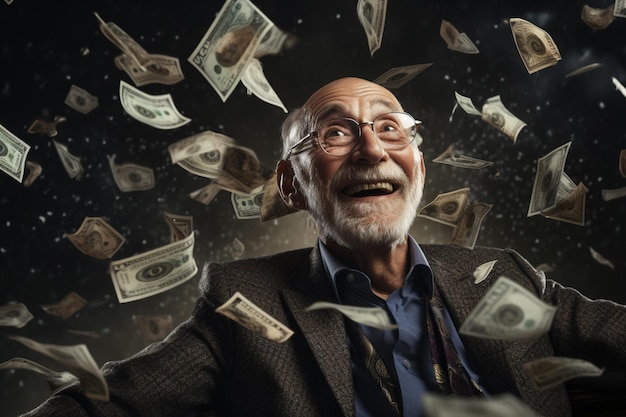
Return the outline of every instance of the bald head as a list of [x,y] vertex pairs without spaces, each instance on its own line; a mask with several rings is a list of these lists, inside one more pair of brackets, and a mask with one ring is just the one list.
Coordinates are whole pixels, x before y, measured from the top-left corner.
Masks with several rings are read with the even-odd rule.
[[352,98],[367,97],[372,99],[369,104],[374,101],[379,101],[388,106],[390,110],[401,111],[402,107],[395,96],[387,89],[373,82],[359,78],[352,77],[348,77],[333,81],[325,85],[312,94],[303,107],[312,113],[315,118],[319,118],[329,107],[336,106],[342,106],[344,101],[347,101]]

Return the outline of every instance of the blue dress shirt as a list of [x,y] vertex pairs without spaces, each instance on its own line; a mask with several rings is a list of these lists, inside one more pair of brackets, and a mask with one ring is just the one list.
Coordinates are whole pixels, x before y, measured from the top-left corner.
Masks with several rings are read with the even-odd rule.
[[[400,388],[401,402],[400,406],[403,416],[422,416],[422,394],[427,391],[437,391],[431,359],[429,342],[425,327],[425,303],[432,296],[434,283],[432,271],[419,245],[409,236],[410,259],[411,265],[403,286],[392,292],[385,301],[373,293],[370,278],[362,272],[348,267],[340,260],[320,241],[319,244],[322,260],[334,286],[338,299],[342,304],[366,307],[378,306],[388,312],[392,322],[398,325],[397,330],[382,330],[367,326],[361,326],[366,335],[392,375],[395,384]],[[366,368],[355,348],[350,345],[355,391],[356,417],[397,417]],[[453,342],[466,369],[472,378],[482,387],[481,380],[468,361],[465,349],[449,314],[444,305],[445,320]]]

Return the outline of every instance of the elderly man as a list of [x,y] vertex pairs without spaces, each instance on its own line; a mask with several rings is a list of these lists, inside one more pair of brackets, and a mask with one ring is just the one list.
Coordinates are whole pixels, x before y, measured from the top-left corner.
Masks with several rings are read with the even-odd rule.
[[[201,295],[192,316],[167,338],[124,361],[106,364],[103,368],[111,393],[111,402],[91,401],[75,385],[54,396],[27,416],[187,416],[198,415],[247,416],[422,416],[422,397],[425,392],[482,397],[508,392],[516,395],[543,416],[567,416],[571,414],[567,394],[563,386],[538,391],[523,372],[522,364],[541,357],[562,356],[584,359],[606,369],[601,377],[587,380],[596,386],[626,388],[626,353],[622,343],[626,330],[626,307],[607,301],[593,301],[542,276],[514,251],[482,248],[468,249],[452,246],[418,245],[408,233],[422,195],[425,171],[420,150],[419,122],[403,110],[395,96],[385,88],[360,78],[345,78],[327,84],[313,94],[302,107],[291,114],[283,126],[284,154],[276,169],[279,193],[289,207],[308,211],[319,231],[319,243],[314,247],[261,258],[210,265],[201,281]],[[509,342],[460,336],[457,330],[495,280],[503,274],[558,308],[549,333],[535,340]],[[279,344],[214,311],[238,291],[280,324],[294,330],[289,339]],[[306,311],[316,301],[382,308],[398,327],[387,331],[357,324],[333,309]],[[485,280],[475,285],[472,274],[477,266],[496,259],[495,268]]]

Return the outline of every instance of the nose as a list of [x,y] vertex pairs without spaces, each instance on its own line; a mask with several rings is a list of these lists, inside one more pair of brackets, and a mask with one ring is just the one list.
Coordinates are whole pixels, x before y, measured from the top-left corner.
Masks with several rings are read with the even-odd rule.
[[359,134],[357,146],[351,156],[352,162],[375,164],[388,158],[388,155],[381,141],[373,130],[373,122],[363,122],[359,124]]

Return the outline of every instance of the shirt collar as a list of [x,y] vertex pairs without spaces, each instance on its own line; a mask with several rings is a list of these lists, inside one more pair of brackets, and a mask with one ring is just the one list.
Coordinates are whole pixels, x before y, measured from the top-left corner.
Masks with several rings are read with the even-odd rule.
[[[424,283],[426,292],[431,299],[433,293],[434,281],[432,270],[422,250],[419,245],[412,236],[408,235],[408,240],[410,255],[410,268],[405,280],[409,280],[418,273],[424,274],[422,279]],[[333,285],[337,299],[340,299],[337,291],[336,278],[339,272],[351,269],[342,262],[322,241],[318,239],[318,244],[322,261]]]

